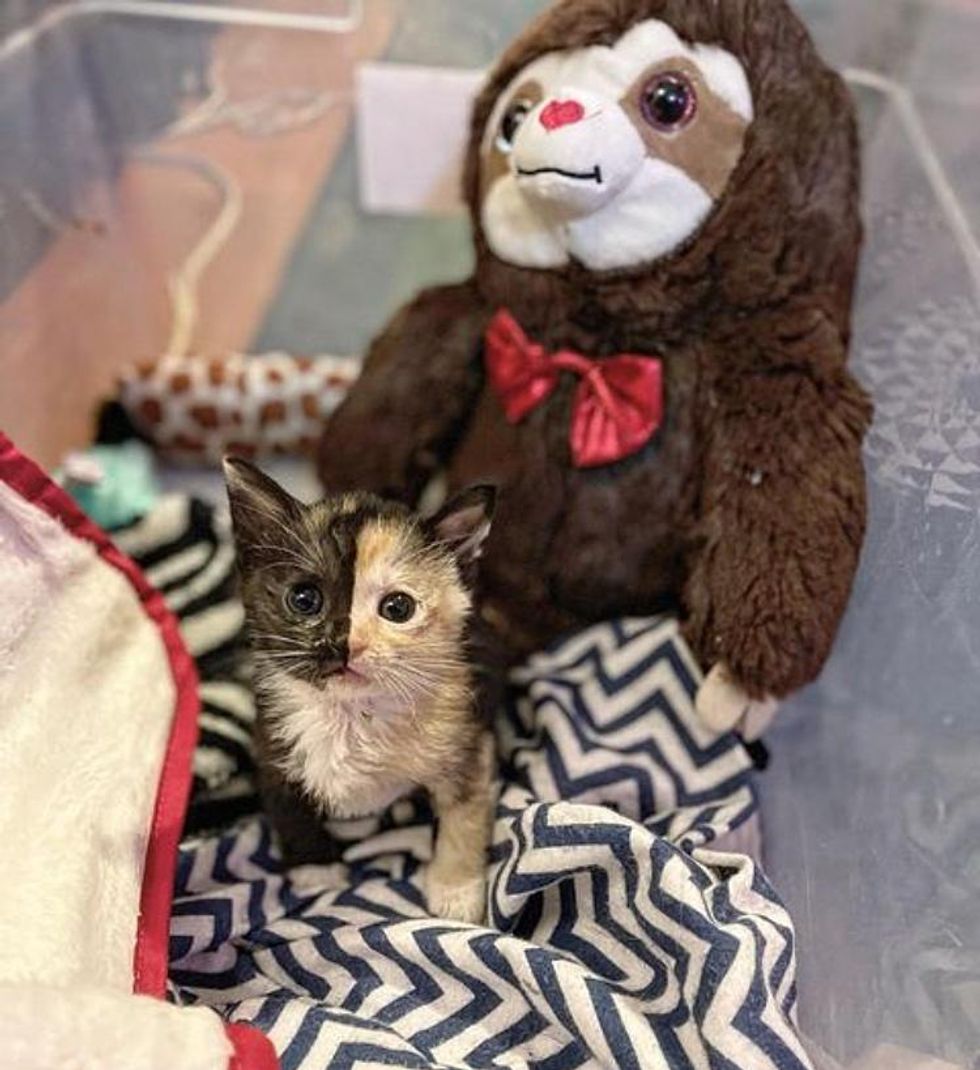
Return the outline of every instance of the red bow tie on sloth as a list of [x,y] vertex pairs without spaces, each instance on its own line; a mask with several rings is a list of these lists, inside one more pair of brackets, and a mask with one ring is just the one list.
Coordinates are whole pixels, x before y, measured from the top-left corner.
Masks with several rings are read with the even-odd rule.
[[596,361],[568,349],[550,354],[544,347],[530,340],[508,310],[500,310],[494,317],[487,330],[485,356],[489,377],[510,424],[518,424],[554,392],[562,372],[571,372],[581,378],[574,400],[570,434],[571,456],[576,467],[593,469],[633,455],[646,445],[662,424],[663,403],[661,362],[655,358],[624,354]]

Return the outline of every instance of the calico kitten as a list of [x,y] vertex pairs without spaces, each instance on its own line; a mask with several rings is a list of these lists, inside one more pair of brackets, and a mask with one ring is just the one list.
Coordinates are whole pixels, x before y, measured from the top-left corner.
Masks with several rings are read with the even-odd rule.
[[368,495],[350,494],[304,506],[245,460],[227,459],[224,466],[256,678],[258,762],[262,797],[288,866],[334,861],[338,852],[324,827],[325,819],[378,814],[398,798],[423,787],[429,794],[440,822],[425,888],[432,913],[474,923],[484,920],[486,856],[491,827],[494,748],[486,722],[478,712],[466,646],[473,573],[490,525],[496,492],[481,486],[459,495],[430,520],[422,520],[403,506]]

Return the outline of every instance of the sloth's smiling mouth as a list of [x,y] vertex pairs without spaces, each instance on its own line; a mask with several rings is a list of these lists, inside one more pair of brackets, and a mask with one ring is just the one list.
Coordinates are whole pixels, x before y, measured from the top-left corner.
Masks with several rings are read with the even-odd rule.
[[597,165],[589,172],[574,172],[555,167],[546,167],[531,169],[517,168],[518,177],[533,177],[546,174],[553,174],[579,181],[593,181],[599,185],[603,183],[601,166]]

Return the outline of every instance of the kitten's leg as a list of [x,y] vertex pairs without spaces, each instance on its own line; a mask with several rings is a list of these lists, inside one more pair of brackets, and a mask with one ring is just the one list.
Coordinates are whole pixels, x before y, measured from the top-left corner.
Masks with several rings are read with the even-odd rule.
[[341,848],[324,827],[324,818],[303,797],[301,793],[282,779],[265,777],[260,787],[264,807],[282,852],[285,868],[290,869],[310,864],[327,865],[339,861],[341,856]]
[[265,712],[260,703],[255,729],[255,743],[259,793],[264,809],[281,850],[285,867],[289,869],[306,865],[328,865],[340,860],[341,850],[324,826],[324,818],[296,786],[286,779],[281,770],[283,755],[282,746],[270,728]]
[[468,783],[450,782],[435,785],[432,792],[439,823],[433,858],[426,873],[426,897],[430,912],[439,917],[477,924],[486,920],[486,890],[487,856],[493,825],[493,783],[495,767],[495,749],[493,735],[484,732],[472,777]]

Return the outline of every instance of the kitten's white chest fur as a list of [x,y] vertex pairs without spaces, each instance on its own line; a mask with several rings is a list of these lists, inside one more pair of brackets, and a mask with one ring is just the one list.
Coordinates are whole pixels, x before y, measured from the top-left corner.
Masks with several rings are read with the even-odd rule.
[[266,681],[266,689],[275,704],[269,727],[272,737],[283,745],[282,771],[318,801],[333,818],[348,818],[380,813],[418,785],[393,771],[398,768],[395,739],[404,741],[410,712],[395,708],[383,695],[352,689],[349,695],[329,696],[308,684],[287,676]]

